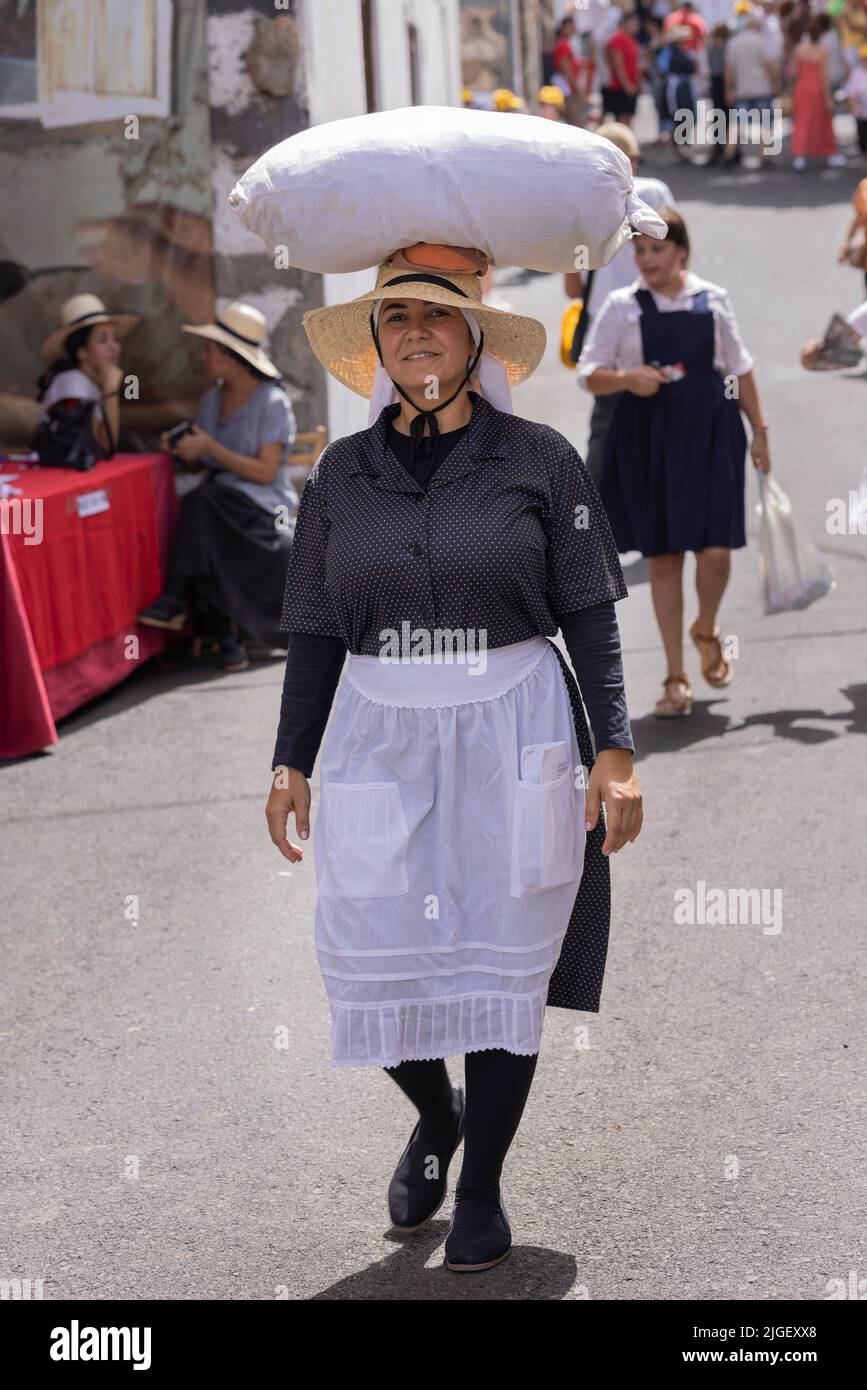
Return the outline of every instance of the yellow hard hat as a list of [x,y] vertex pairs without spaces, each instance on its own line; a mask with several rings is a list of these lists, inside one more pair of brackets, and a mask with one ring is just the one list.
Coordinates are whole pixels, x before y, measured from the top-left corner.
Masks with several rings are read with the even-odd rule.
[[468,105],[473,99],[473,93],[468,87],[464,86],[462,89],[462,100],[464,105]]
[[565,107],[565,96],[562,90],[558,86],[552,85],[545,85],[539,89],[537,100],[541,103],[561,108]]
[[495,111],[506,111],[520,109],[524,104],[522,100],[511,89],[500,88],[495,90],[493,94]]

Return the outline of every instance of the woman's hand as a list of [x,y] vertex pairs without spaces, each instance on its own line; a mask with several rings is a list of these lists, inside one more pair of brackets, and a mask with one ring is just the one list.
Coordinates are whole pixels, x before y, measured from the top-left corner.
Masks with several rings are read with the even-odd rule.
[[300,838],[305,839],[309,836],[309,810],[311,798],[308,780],[301,771],[291,768],[278,768],[274,775],[274,781],[266,806],[266,818],[271,839],[286,859],[292,864],[303,860],[302,848],[287,839],[287,825],[289,813],[294,812],[297,832]]
[[624,378],[624,389],[641,397],[648,397],[656,394],[661,386],[667,381],[660,369],[647,365],[643,365],[625,373]]
[[612,854],[638,837],[643,821],[643,798],[634,770],[632,753],[627,749],[604,749],[599,752],[588,781],[585,803],[585,816],[588,832],[594,830],[598,822],[601,802],[605,804],[607,829],[602,848],[602,854]]
[[186,434],[175,444],[173,452],[186,463],[192,462],[200,458],[204,454],[211,454],[215,442],[211,436],[193,424],[190,432]]
[[766,429],[762,427],[755,427],[750,447],[753,465],[765,474],[770,471],[770,461]]

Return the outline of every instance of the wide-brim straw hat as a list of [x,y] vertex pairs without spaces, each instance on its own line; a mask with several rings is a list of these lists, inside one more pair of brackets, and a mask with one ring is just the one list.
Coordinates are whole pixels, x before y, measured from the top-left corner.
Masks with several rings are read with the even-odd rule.
[[62,353],[66,339],[75,331],[100,324],[111,324],[118,338],[125,336],[139,321],[139,316],[128,314],[110,314],[101,300],[95,295],[88,293],[74,295],[64,303],[61,309],[61,326],[53,331],[44,341],[41,348],[41,356],[45,359],[55,359]]
[[212,340],[232,350],[260,371],[277,380],[282,374],[265,352],[263,345],[267,340],[267,323],[263,314],[251,305],[236,301],[221,309],[212,323],[201,325],[182,325],[183,331]]
[[[356,393],[370,399],[378,358],[371,331],[370,317],[377,300],[410,298],[452,306],[475,314],[484,335],[484,348],[504,364],[510,389],[530,376],[544,356],[547,338],[545,326],[537,319],[488,306],[483,302],[480,278],[478,272],[444,269],[441,262],[448,257],[436,254],[437,266],[410,271],[395,265],[390,257],[379,265],[375,288],[352,300],[307,311],[301,319],[312,350],[327,371]],[[413,276],[434,275],[435,282]]]

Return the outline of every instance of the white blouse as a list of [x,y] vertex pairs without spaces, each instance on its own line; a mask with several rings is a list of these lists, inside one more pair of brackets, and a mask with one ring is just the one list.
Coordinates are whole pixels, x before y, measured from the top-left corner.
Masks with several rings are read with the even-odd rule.
[[864,342],[864,347],[867,348],[867,299],[858,308],[850,313],[847,317],[846,322],[855,329]]
[[81,370],[69,369],[58,373],[50,383],[41,402],[40,421],[46,417],[50,408],[60,400],[67,399],[92,400],[98,402],[95,413],[98,418],[104,420],[105,416],[101,402],[102,393],[100,387]]
[[688,271],[682,291],[673,299],[653,291],[641,275],[629,286],[609,292],[597,315],[592,318],[576,369],[578,381],[588,391],[587,379],[599,368],[631,370],[644,364],[640,325],[641,311],[634,294],[640,289],[649,290],[658,309],[664,313],[691,309],[695,294],[706,289],[715,325],[714,367],[722,376],[743,375],[752,369],[755,361],[743,343],[728,295],[724,289]]

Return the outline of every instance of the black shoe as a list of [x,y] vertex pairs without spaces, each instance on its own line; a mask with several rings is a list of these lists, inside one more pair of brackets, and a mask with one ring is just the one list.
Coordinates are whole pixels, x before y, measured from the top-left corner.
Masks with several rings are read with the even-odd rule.
[[218,662],[224,672],[231,673],[239,672],[249,669],[250,663],[244,645],[233,635],[227,635],[220,640],[218,652]]
[[445,1243],[445,1261],[448,1269],[455,1271],[476,1271],[489,1269],[504,1260],[511,1250],[511,1230],[502,1194],[498,1208],[475,1198],[457,1197]]
[[160,595],[152,604],[137,614],[137,619],[141,624],[178,631],[184,627],[186,619],[186,603],[170,595]]
[[[417,1122],[390,1182],[388,1193],[389,1212],[394,1229],[405,1233],[414,1231],[429,1220],[441,1206],[446,1196],[448,1166],[464,1134],[466,1102],[463,1087],[453,1084],[452,1089],[457,1105],[457,1116],[452,1138],[441,1148],[428,1139],[419,1139],[422,1118]],[[425,1177],[425,1169],[432,1154],[439,1159],[439,1178]]]

